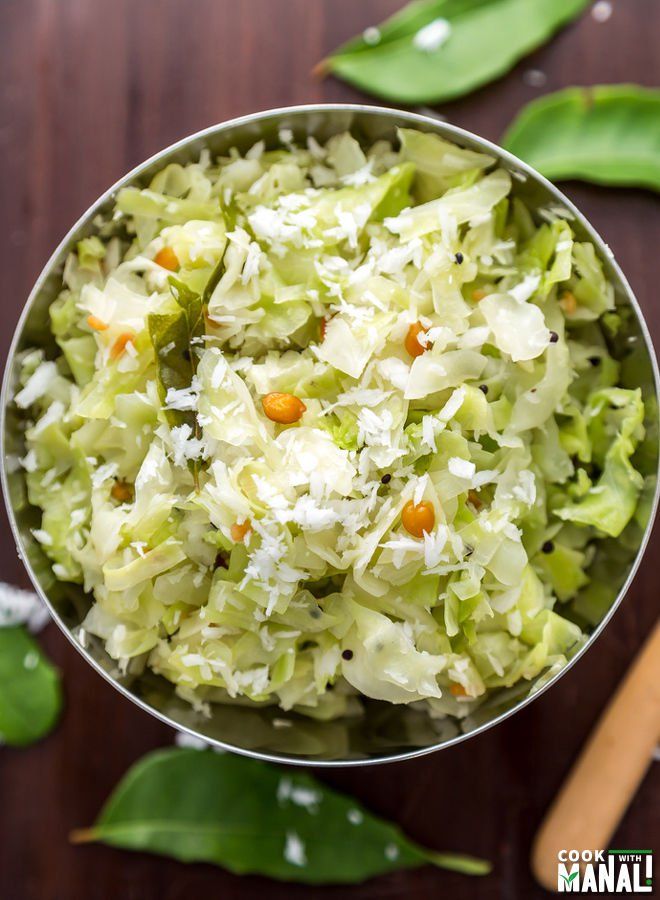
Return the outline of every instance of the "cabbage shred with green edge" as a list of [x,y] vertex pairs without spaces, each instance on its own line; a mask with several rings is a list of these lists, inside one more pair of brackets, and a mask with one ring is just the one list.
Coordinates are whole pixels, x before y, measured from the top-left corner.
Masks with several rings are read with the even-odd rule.
[[[583,640],[581,629],[561,612],[587,582],[597,540],[619,535],[634,514],[642,480],[630,460],[644,433],[641,391],[623,389],[600,323],[617,328],[613,293],[592,244],[578,242],[563,217],[533,218],[494,159],[413,130],[401,130],[398,149],[383,141],[365,150],[348,134],[298,148],[284,132],[279,150],[256,145],[245,154],[164,167],[146,189],[123,188],[113,216],[71,254],[65,266],[62,291],[50,310],[52,332],[62,353],[52,361],[36,350],[25,355],[18,404],[29,417],[24,465],[31,502],[44,512],[36,535],[60,580],[80,583],[95,599],[81,627],[104,641],[109,655],[133,673],[147,667],[173,681],[179,694],[196,705],[247,698],[326,719],[356,712],[362,695],[395,703],[425,701],[432,715],[466,716],[494,689],[558,671]],[[280,426],[265,416],[261,399],[272,391],[294,394],[307,408],[298,422]],[[402,526],[402,508],[410,501],[432,505],[434,525],[420,539]],[[409,327],[417,322],[420,348],[414,357],[405,349]]]

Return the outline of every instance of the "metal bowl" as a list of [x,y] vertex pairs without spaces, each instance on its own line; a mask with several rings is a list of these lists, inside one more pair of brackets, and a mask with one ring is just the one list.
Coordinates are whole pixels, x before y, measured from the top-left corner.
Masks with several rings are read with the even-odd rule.
[[[10,348],[2,391],[2,487],[17,547],[32,581],[59,627],[94,669],[137,705],[168,724],[223,748],[254,757],[295,764],[346,766],[406,759],[458,743],[502,721],[550,687],[595,640],[622,599],[638,567],[649,536],[657,504],[658,439],[657,418],[659,375],[651,338],[632,290],[603,240],[570,201],[542,176],[502,149],[463,130],[427,116],[370,106],[329,104],[278,109],[238,118],[187,137],[144,162],[109,189],[70,230],[46,265],[29,296]],[[312,135],[320,141],[349,128],[364,143],[394,138],[397,126],[406,126],[437,134],[467,148],[491,154],[514,175],[515,192],[534,209],[553,207],[569,218],[578,238],[592,241],[615,288],[617,305],[623,314],[624,328],[611,350],[622,361],[622,384],[642,387],[647,411],[647,437],[635,461],[647,484],[636,519],[618,540],[601,543],[596,561],[611,589],[611,603],[592,625],[587,640],[562,671],[551,678],[497,691],[471,716],[460,721],[449,718],[434,720],[417,708],[367,700],[363,716],[325,723],[272,707],[214,704],[209,719],[176,696],[170,683],[148,671],[139,676],[123,675],[98,641],[88,639],[83,648],[76,631],[91,601],[78,587],[58,582],[30,529],[39,526],[40,512],[28,503],[19,459],[23,454],[24,420],[12,402],[18,373],[17,356],[26,348],[40,346],[52,355],[56,349],[49,329],[48,307],[59,291],[64,260],[77,241],[93,232],[96,215],[107,213],[119,188],[129,184],[145,185],[164,164],[194,160],[205,147],[217,155],[237,146],[242,152],[259,139],[276,147],[280,128],[290,128],[297,141]]]

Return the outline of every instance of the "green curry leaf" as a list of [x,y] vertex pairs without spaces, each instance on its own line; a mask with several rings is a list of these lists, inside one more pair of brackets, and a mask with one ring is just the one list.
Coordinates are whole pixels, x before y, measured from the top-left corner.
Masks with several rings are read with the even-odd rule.
[[62,695],[59,674],[46,658],[35,640],[21,627],[0,628],[0,742],[15,746],[23,746],[35,742],[44,736],[54,727],[62,708]]
[[[190,289],[184,282],[171,275],[169,279],[172,294],[178,308],[170,312],[149,314],[148,319],[149,334],[155,351],[159,392],[164,405],[169,390],[177,391],[189,389],[193,383],[198,361],[197,344],[204,332],[204,301],[202,295]],[[187,425],[196,439],[200,438],[200,428],[194,411],[169,408],[165,407],[165,414],[171,427]],[[199,461],[195,459],[190,461],[190,467],[196,487],[198,485]]]
[[[169,313],[151,313],[148,318],[149,333],[156,353],[158,384],[163,404],[169,390],[185,390],[190,388],[195,371],[194,345],[190,342],[194,336],[189,329],[189,320],[184,309]],[[195,427],[195,414],[188,410],[166,409],[165,414],[171,426],[178,426],[185,423]]]
[[605,85],[585,88],[575,87],[544,96],[525,107],[504,137],[504,146],[550,179],[557,180],[572,178],[611,185],[645,187],[660,191],[660,91],[631,85]]
[[170,289],[176,302],[183,311],[186,319],[190,340],[201,336],[204,332],[203,315],[203,299],[200,294],[190,289],[185,283],[174,276],[170,276],[168,280],[170,284]]
[[376,28],[369,28],[364,34],[341,47],[319,66],[320,71],[332,73],[367,92],[391,101],[406,103],[434,103],[458,97],[503,75],[522,57],[546,41],[557,29],[577,16],[589,5],[590,0],[416,0]]
[[152,753],[132,768],[111,797],[93,828],[71,835],[75,842],[98,841],[117,847],[156,853],[185,861],[202,861],[219,865],[237,874],[256,873],[278,879],[312,884],[335,883],[357,883],[376,875],[429,863],[469,874],[486,874],[491,867],[485,862],[461,855],[432,853],[421,848],[405,837],[396,826],[370,814],[355,801],[332,790],[307,774],[293,773],[234,755],[186,749],[171,749]]
[[[220,258],[212,271],[204,288],[201,299],[202,301],[202,311],[206,310],[209,302],[214,291],[222,277],[225,271],[225,256],[227,248],[229,242],[227,242]],[[225,218],[227,225],[231,222],[235,221],[235,215],[230,218],[227,212]]]

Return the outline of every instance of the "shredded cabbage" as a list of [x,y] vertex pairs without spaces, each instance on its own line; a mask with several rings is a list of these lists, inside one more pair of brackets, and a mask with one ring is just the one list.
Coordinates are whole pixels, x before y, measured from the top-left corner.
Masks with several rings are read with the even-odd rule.
[[[568,605],[589,584],[595,542],[620,535],[635,513],[642,484],[633,456],[644,435],[641,392],[618,387],[619,369],[599,322],[614,322],[614,294],[592,245],[576,241],[566,220],[537,222],[495,160],[430,135],[403,129],[399,149],[383,141],[367,149],[350,135],[266,150],[261,142],[245,153],[163,168],[146,187],[120,190],[114,213],[95,235],[81,241],[66,263],[61,293],[51,307],[51,329],[61,354],[47,360],[39,349],[26,354],[16,403],[27,417],[25,469],[30,501],[43,512],[36,534],[59,580],[80,583],[92,598],[82,629],[100,638],[121,667],[160,673],[193,703],[246,698],[327,719],[353,712],[359,696],[395,703],[424,702],[433,716],[466,716],[494,690],[557,671],[584,641]],[[284,393],[299,413],[288,423],[274,421],[262,400]],[[422,509],[428,526],[416,533],[405,516]]]

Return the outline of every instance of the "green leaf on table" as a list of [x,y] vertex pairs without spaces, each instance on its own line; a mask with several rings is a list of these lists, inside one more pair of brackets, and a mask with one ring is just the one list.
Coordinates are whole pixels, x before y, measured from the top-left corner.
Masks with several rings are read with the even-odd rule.
[[592,87],[574,87],[544,96],[525,107],[505,135],[502,145],[552,180],[576,179],[617,186],[637,186],[660,190],[660,91],[631,85],[605,85]]
[[23,746],[35,742],[47,734],[56,724],[62,705],[62,695],[59,674],[43,654],[38,644],[22,627],[0,628],[0,743],[16,746]]
[[463,95],[503,75],[521,58],[546,41],[559,28],[579,15],[591,0],[418,0],[407,5],[399,12],[376,28],[369,28],[363,34],[342,46],[319,65],[318,72],[334,74],[360,89],[390,101],[405,103],[436,103]]
[[487,862],[458,854],[439,854],[421,848],[405,837],[398,827],[370,814],[355,801],[331,789],[307,774],[295,773],[230,754],[218,754],[208,750],[172,749],[151,753],[134,766],[119,785],[91,829],[72,833],[73,842],[99,841],[115,847],[155,853],[187,862],[200,861],[219,865],[237,874],[255,873],[282,880],[312,884],[335,883],[357,883],[376,875],[429,863],[469,874],[485,874],[491,869]]

